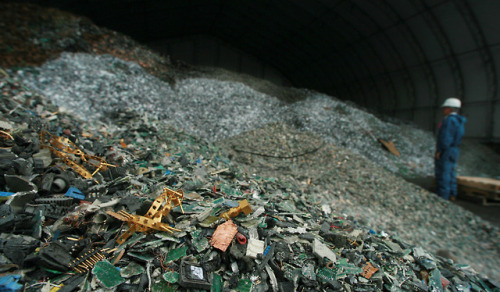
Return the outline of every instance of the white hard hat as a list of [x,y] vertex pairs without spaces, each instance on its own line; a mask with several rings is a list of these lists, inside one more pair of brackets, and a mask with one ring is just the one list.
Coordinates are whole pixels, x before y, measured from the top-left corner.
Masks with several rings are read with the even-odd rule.
[[444,102],[441,107],[461,108],[461,101],[459,99],[455,98],[447,98]]

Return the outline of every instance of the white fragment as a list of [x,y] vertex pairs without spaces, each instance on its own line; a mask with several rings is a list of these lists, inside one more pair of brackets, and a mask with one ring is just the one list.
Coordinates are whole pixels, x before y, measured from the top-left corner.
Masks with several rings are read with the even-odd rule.
[[205,220],[210,215],[212,210],[211,208],[208,208],[198,214],[196,217],[199,222],[201,222]]
[[336,254],[331,250],[325,244],[321,243],[318,239],[314,239],[313,246],[313,252],[318,256],[321,258],[328,258],[331,262],[335,263],[336,261]]
[[273,271],[268,264],[267,266],[266,264],[265,269],[266,271],[269,276],[269,277],[271,284],[272,290],[275,292],[279,291],[278,288],[278,282],[276,277]]
[[287,229],[286,227],[286,231],[289,233],[296,234],[303,234],[307,232],[306,228],[302,227],[292,228],[293,227],[288,227]]
[[203,273],[203,269],[200,267],[195,266],[191,266],[191,271],[192,275],[196,277],[197,279],[202,280],[204,279]]
[[0,129],[11,130],[13,129],[12,123],[4,121],[0,121]]
[[329,215],[332,213],[331,207],[327,204],[323,204],[321,207],[323,212],[328,216]]
[[264,250],[264,241],[258,240],[259,239],[250,238],[248,241],[246,256],[256,259],[258,254],[263,254]]

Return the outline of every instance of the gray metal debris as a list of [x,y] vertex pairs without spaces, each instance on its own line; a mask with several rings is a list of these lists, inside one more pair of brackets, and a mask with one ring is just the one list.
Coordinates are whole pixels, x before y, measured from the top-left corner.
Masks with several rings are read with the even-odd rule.
[[[218,80],[218,75],[202,78],[188,78],[177,80],[174,86],[148,74],[139,65],[107,55],[91,55],[80,53],[63,53],[58,59],[50,61],[40,67],[16,71],[16,75],[24,79],[27,84],[48,96],[58,105],[89,121],[97,119],[105,112],[120,109],[131,108],[138,112],[152,115],[209,141],[217,141],[258,128],[273,122],[283,122],[300,130],[312,132],[318,135],[328,142],[346,148],[367,158],[390,171],[406,176],[426,176],[433,175],[433,156],[435,140],[433,134],[403,123],[396,124],[385,121],[355,106],[316,92],[296,89],[306,96],[305,100],[286,105],[275,97],[254,90],[243,83]],[[402,154],[399,158],[383,149],[377,139],[391,140]],[[478,169],[468,169],[468,164],[460,163],[459,174],[477,173]],[[485,168],[490,172],[495,170]]]
[[[169,84],[149,75],[136,64],[112,57],[65,53],[41,67],[19,70],[16,74],[67,110],[57,107],[22,83],[6,76],[0,79],[1,93],[0,106],[1,118],[11,127],[9,135],[2,136],[0,175],[4,217],[0,221],[0,266],[2,273],[12,274],[29,291],[57,284],[62,289],[134,291],[201,288],[214,291],[327,290],[360,291],[499,290],[499,230],[472,214],[404,181],[393,173],[428,175],[432,168],[433,135],[408,126],[388,123],[356,107],[317,93],[298,90],[309,99],[288,105],[241,83],[217,80],[217,76],[179,79]],[[42,129],[73,142],[84,152],[104,158],[113,166],[94,173],[92,179],[83,178],[60,158],[40,151],[38,134]],[[163,231],[143,227],[155,217],[145,217],[149,210],[156,210],[155,200],[165,187],[185,192],[182,202],[161,217],[161,223],[172,228]],[[221,250],[210,245],[217,229],[227,221],[221,216],[244,199],[248,200],[254,213],[237,215]],[[377,138],[394,141],[402,155],[398,158],[381,148]],[[449,249],[457,261],[434,254],[437,249]],[[136,228],[122,245],[116,239],[130,228]],[[77,189],[78,198],[64,196],[70,186]],[[69,114],[69,110],[80,116],[85,122]],[[24,198],[11,205],[16,197]],[[87,163],[74,157],[82,165]]]

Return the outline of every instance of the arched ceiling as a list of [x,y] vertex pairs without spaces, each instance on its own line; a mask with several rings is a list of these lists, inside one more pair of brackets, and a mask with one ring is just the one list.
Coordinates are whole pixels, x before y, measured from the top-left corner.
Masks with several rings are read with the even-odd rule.
[[144,43],[152,41],[192,35],[206,35],[219,39],[277,69],[295,86],[313,89],[356,102],[369,108],[415,121],[426,119],[427,127],[436,120],[434,113],[445,97],[454,96],[460,97],[469,109],[470,118],[481,117],[480,128],[475,136],[491,139],[500,137],[498,82],[497,66],[500,52],[500,28],[497,19],[500,14],[500,1],[493,0],[250,0],[229,1],[225,0],[129,0],[45,1],[41,0],[31,2],[60,8],[88,16],[97,24],[122,32]]

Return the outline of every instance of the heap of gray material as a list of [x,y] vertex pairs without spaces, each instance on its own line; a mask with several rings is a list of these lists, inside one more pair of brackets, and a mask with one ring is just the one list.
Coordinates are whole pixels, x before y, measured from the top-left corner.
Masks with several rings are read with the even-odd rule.
[[[310,96],[304,101],[286,104],[273,97],[254,90],[242,83],[205,78],[182,78],[173,86],[149,75],[134,63],[122,61],[110,56],[94,56],[83,54],[63,54],[59,59],[48,62],[42,67],[17,71],[18,76],[45,95],[93,124],[105,112],[128,108],[160,117],[166,122],[211,141],[217,141],[237,135],[245,136],[248,130],[265,127],[271,123],[283,123],[305,132],[313,132],[323,140],[341,146],[342,150],[326,147],[321,150],[329,150],[330,156],[339,158],[329,167],[320,156],[314,167],[324,164],[325,175],[306,174],[299,164],[294,171],[301,172],[305,179],[312,178],[312,184],[308,184],[308,198],[320,202],[334,202],[329,207],[364,221],[364,224],[380,230],[394,231],[412,242],[422,244],[434,250],[442,246],[441,238],[450,239],[450,245],[445,245],[458,257],[474,263],[476,268],[487,273],[496,261],[483,261],[491,247],[469,253],[476,242],[488,238],[485,234],[497,234],[496,230],[471,214],[464,216],[470,223],[441,219],[448,204],[426,194],[414,185],[405,184],[396,176],[390,176],[355,155],[341,155],[345,148],[367,157],[379,165],[398,173],[412,172],[427,175],[432,171],[433,138],[431,134],[406,125],[402,126],[384,122],[356,107],[314,92],[306,92]],[[376,138],[394,141],[402,154],[399,158],[382,149]],[[460,248],[453,239],[455,232],[461,233],[459,242],[467,242],[467,238],[475,239]],[[306,138],[302,140],[317,144],[322,141]],[[285,167],[295,167],[289,163]],[[478,233],[471,234],[468,229]],[[261,162],[269,164],[268,160]]]
[[272,97],[256,92],[243,84],[205,79],[180,80],[173,89],[169,84],[150,75],[135,63],[121,60],[109,55],[95,55],[65,53],[58,59],[47,63],[34,74],[22,71],[18,73],[24,75],[29,84],[53,99],[56,104],[66,108],[85,120],[100,118],[104,112],[126,108],[130,108],[143,113],[149,113],[210,141],[232,136],[264,125],[278,117],[273,114],[280,109],[281,103]]
[[[290,104],[285,104],[274,97],[256,91],[242,83],[222,81],[205,78],[190,78],[177,81],[174,87],[146,73],[139,65],[107,55],[96,56],[82,53],[63,53],[60,58],[48,62],[39,68],[18,71],[17,75],[24,78],[28,84],[52,99],[57,105],[62,106],[87,120],[97,119],[104,112],[122,108],[132,108],[140,112],[152,114],[209,141],[216,141],[236,135],[246,131],[262,127],[268,123],[284,121],[301,130],[312,131],[331,143],[348,148],[366,157],[391,171],[405,175],[431,175],[433,166],[432,156],[434,141],[432,134],[407,125],[400,126],[382,121],[373,115],[331,97],[311,91],[306,92],[309,96],[306,100]],[[380,147],[374,147],[378,138],[393,141],[402,154],[401,158],[390,155]]]
[[[396,125],[382,121],[373,115],[355,107],[321,94],[313,93],[308,99],[289,105],[289,114],[282,117],[291,124],[298,123],[300,128],[314,133],[335,145],[347,148],[354,152],[362,155],[393,172],[407,175],[410,171],[422,175],[431,175],[433,170],[433,162],[431,158],[434,150],[434,139],[431,133],[406,125]],[[388,153],[378,144],[377,139],[382,139],[388,141],[393,141],[401,154],[400,158]]]
[[498,261],[488,259],[493,254],[498,252],[494,238],[499,235],[498,230],[474,214],[419,187],[383,169],[362,156],[353,153],[346,148],[324,143],[321,138],[308,132],[298,131],[282,123],[272,125],[217,142],[218,146],[229,154],[233,160],[250,173],[276,177],[281,181],[296,186],[306,194],[309,201],[315,202],[325,210],[338,210],[375,230],[380,230],[397,235],[432,252],[448,251],[459,261],[473,263],[474,268],[488,273],[493,270],[489,267],[498,266]]
[[[1,191],[16,192],[2,208],[0,265],[4,274],[25,285],[25,291],[49,290],[55,285],[64,284],[60,292],[73,290],[76,286],[119,291],[158,291],[199,286],[182,280],[183,264],[190,262],[192,270],[212,272],[215,286],[242,291],[291,291],[339,289],[343,291],[498,291],[500,284],[484,278],[499,279],[500,229],[465,210],[399,177],[432,174],[433,135],[397,121],[375,116],[358,107],[312,91],[278,87],[262,80],[217,69],[173,65],[169,60],[137,46],[133,41],[70,19],[63,21],[51,10],[50,17],[41,17],[50,25],[36,24],[44,32],[35,32],[35,39],[51,39],[41,44],[52,55],[64,48],[96,54],[106,52],[139,62],[141,66],[112,57],[65,53],[40,67],[10,73],[22,77],[19,84],[5,74],[0,74],[0,88],[4,96],[0,101],[1,126],[14,136],[2,135],[2,164],[0,176],[4,181]],[[123,245],[109,251],[123,228],[123,220],[103,210],[124,210],[141,215],[165,185],[185,191],[184,211],[176,206],[165,220],[182,231],[173,235],[136,233]],[[107,161],[120,167],[96,173],[95,180],[82,179],[45,149],[38,149],[40,128],[68,138],[89,153],[103,155]],[[249,235],[247,247],[234,239],[227,255],[219,252],[208,241],[221,219],[211,218],[232,207],[245,197],[253,208],[253,214],[233,219],[242,235]],[[459,173],[500,175],[494,156],[469,144],[463,144]],[[92,263],[83,258],[90,249],[105,247],[114,264],[101,262],[92,268],[84,265]],[[28,87],[36,87],[48,97],[89,122],[83,122],[55,107]],[[384,150],[377,139],[392,141],[402,154],[400,158]],[[93,270],[85,274],[57,274],[77,267]],[[68,191],[62,198],[64,177],[78,192]],[[368,260],[378,271],[371,276],[364,275]],[[13,18],[31,19],[24,9]],[[76,44],[58,46],[68,38]],[[31,63],[15,58],[17,65]],[[253,258],[266,250],[266,257]],[[115,282],[107,275],[118,274]],[[16,27],[34,27],[29,24]]]

